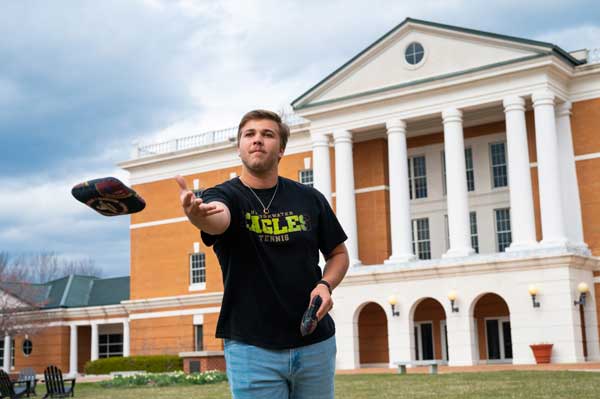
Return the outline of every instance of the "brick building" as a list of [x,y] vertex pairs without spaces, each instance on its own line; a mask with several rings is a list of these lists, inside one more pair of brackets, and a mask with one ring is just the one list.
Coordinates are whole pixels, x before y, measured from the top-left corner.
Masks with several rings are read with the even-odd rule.
[[[551,44],[416,20],[407,19],[293,101],[292,133],[280,169],[281,175],[316,186],[331,202],[349,238],[347,243],[353,266],[334,296],[338,346],[337,366],[341,369],[387,365],[397,361],[440,359],[453,366],[502,362],[524,364],[535,362],[528,345],[543,342],[553,343],[553,363],[600,361],[598,295],[600,280],[600,203],[596,197],[600,191],[600,64],[597,50],[565,51]],[[104,316],[92,312],[79,323],[97,324],[106,319],[126,318],[131,355],[222,350],[222,341],[213,337],[223,289],[219,265],[212,250],[203,246],[197,231],[182,214],[174,175],[181,174],[196,191],[235,177],[241,172],[233,128],[161,143],[136,146],[131,158],[119,165],[130,173],[132,186],[148,201],[145,211],[131,216],[131,261],[130,296]],[[78,334],[78,343],[90,340],[81,329],[60,329],[64,343]]]

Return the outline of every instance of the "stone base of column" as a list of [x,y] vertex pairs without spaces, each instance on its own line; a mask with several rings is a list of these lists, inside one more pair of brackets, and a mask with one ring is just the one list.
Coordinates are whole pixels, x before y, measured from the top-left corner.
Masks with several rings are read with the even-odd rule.
[[572,253],[585,256],[591,256],[591,252],[587,244],[583,243],[573,243],[565,240],[547,241],[542,240],[538,245],[538,250],[557,252]]
[[451,249],[442,255],[442,258],[449,258],[466,257],[475,254],[475,252],[473,248],[462,248],[460,249]]
[[384,264],[388,265],[389,264],[398,264],[411,262],[416,260],[416,256],[412,254],[406,254],[404,255],[392,256],[384,261]]
[[362,265],[362,262],[358,259],[350,259],[349,262],[349,266],[352,267],[357,267]]

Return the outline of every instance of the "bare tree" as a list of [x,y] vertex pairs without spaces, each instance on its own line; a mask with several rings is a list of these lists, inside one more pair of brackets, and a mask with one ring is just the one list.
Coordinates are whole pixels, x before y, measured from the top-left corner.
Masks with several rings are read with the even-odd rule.
[[100,277],[103,271],[95,265],[94,261],[90,258],[86,258],[74,260],[65,259],[53,252],[42,251],[31,254],[23,254],[12,258],[7,252],[0,253],[0,281],[12,281],[34,283],[44,283],[73,274]]
[[0,282],[0,336],[13,336],[21,334],[34,334],[46,326],[48,317],[41,312],[39,312],[46,302],[45,293],[45,288],[22,281],[17,281],[19,278],[9,274],[5,271],[1,277]]

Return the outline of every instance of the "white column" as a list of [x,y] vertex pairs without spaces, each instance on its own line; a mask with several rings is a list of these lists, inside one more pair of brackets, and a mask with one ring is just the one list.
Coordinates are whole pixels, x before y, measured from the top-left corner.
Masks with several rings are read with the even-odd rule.
[[569,243],[577,247],[587,255],[591,253],[584,241],[580,200],[574,152],[572,139],[571,122],[570,118],[572,105],[571,102],[565,102],[557,107],[556,112],[556,122],[558,141],[561,186],[563,213],[566,222],[566,232]]
[[125,320],[123,323],[123,356],[125,357],[129,357],[130,355],[130,327],[129,320]]
[[470,221],[469,214],[465,154],[462,120],[462,111],[455,109],[446,109],[442,113],[444,128],[444,141],[447,188],[447,201],[450,248],[442,257],[458,257],[472,255],[474,251],[471,246]]
[[11,361],[10,363],[11,357],[11,337],[7,334],[4,338],[4,353],[3,364],[2,366],[5,371],[8,372],[10,371]]
[[98,324],[96,323],[92,323],[91,326],[91,361],[97,360],[99,357],[98,348],[99,350],[98,333]]
[[415,256],[412,252],[412,246],[411,225],[407,154],[406,131],[406,123],[400,119],[386,122],[388,141],[388,158],[390,197],[390,219],[392,246],[392,252],[390,258],[384,263],[399,263],[414,260]]
[[313,171],[314,187],[323,194],[330,204],[332,203],[331,176],[329,142],[329,138],[327,135],[319,133],[311,133],[311,137],[313,156]]
[[77,374],[78,352],[77,333],[77,325],[70,325],[70,369],[69,374],[72,376],[76,376]]
[[392,316],[391,311],[388,304],[388,312],[386,312],[388,329],[388,340],[389,362],[389,367],[396,367],[395,362],[406,362],[415,361],[414,356],[415,352],[414,347],[414,323],[407,312],[401,310],[399,304],[395,309],[401,312],[399,316]]
[[336,187],[336,214],[348,238],[346,242],[350,260],[350,265],[354,266],[360,264],[358,253],[358,239],[356,209],[353,156],[352,139],[352,135],[349,131],[343,130],[334,131]]
[[512,237],[512,242],[507,251],[514,251],[532,249],[537,245],[535,223],[528,144],[525,114],[525,102],[523,98],[515,96],[504,98],[503,102],[506,121],[506,129],[508,153],[508,169],[510,189],[510,203]]
[[564,246],[567,242],[562,203],[562,198],[560,182],[559,157],[554,104],[555,97],[552,92],[545,90],[532,94],[534,110],[537,154],[539,189],[541,208],[542,236],[541,244],[547,246]]
[[469,316],[466,311],[461,308],[459,313],[452,313],[446,308],[447,321],[449,366],[468,366],[477,364],[476,329],[475,319]]

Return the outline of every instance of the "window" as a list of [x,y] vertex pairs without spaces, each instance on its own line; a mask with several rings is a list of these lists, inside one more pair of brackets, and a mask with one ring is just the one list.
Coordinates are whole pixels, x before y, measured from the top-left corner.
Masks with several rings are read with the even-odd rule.
[[314,183],[313,174],[313,170],[311,169],[306,169],[304,170],[300,170],[299,175],[299,182],[308,186],[313,187],[313,181]]
[[427,188],[426,165],[425,156],[419,156],[417,157],[412,157],[408,159],[409,185],[409,189],[410,199],[421,198],[427,198]]
[[470,219],[470,223],[471,241],[471,245],[475,252],[479,253],[478,237],[477,220],[476,213],[477,212],[473,211],[469,213]]
[[412,241],[413,253],[417,254],[418,259],[431,259],[431,254],[428,218],[422,218],[418,219],[412,219]]
[[466,168],[467,186],[468,192],[470,192],[475,191],[474,176],[473,161],[472,154],[472,150],[470,147],[465,149],[465,160]]
[[[13,337],[11,340],[11,360],[10,365],[11,363],[11,368],[15,366],[15,341]],[[4,339],[0,339],[0,368],[4,363]]]
[[412,42],[414,43],[409,44],[405,51],[405,58],[407,63],[411,65],[415,65],[422,61],[424,54],[424,49],[421,44],[417,42]]
[[[473,162],[472,155],[472,150],[469,146],[469,148],[465,148],[465,162],[466,168],[467,188],[468,192],[475,191],[474,174]],[[442,151],[442,177],[443,191],[443,195],[447,194],[446,172],[445,157],[445,153],[446,152]]]
[[206,281],[205,258],[205,254],[198,252],[199,253],[194,253],[190,255],[190,274],[191,284],[196,284],[205,283]]
[[116,357],[123,356],[123,334],[99,334],[98,353],[99,358],[103,358]]
[[512,241],[511,228],[510,216],[510,212],[509,208],[504,208],[502,209],[496,209],[495,212],[497,251],[500,252],[504,252],[506,247],[510,245]]
[[448,215],[444,215],[444,220],[445,236],[446,250],[449,250],[450,246],[450,241],[449,226]]
[[505,143],[494,143],[490,145],[490,154],[492,173],[492,188],[506,187],[508,184],[507,172],[506,153]]
[[26,339],[23,341],[22,348],[23,353],[25,356],[29,356],[32,352],[32,346],[33,348],[32,342],[30,339]]
[[202,351],[204,350],[203,341],[203,325],[194,325],[195,346],[195,351]]

